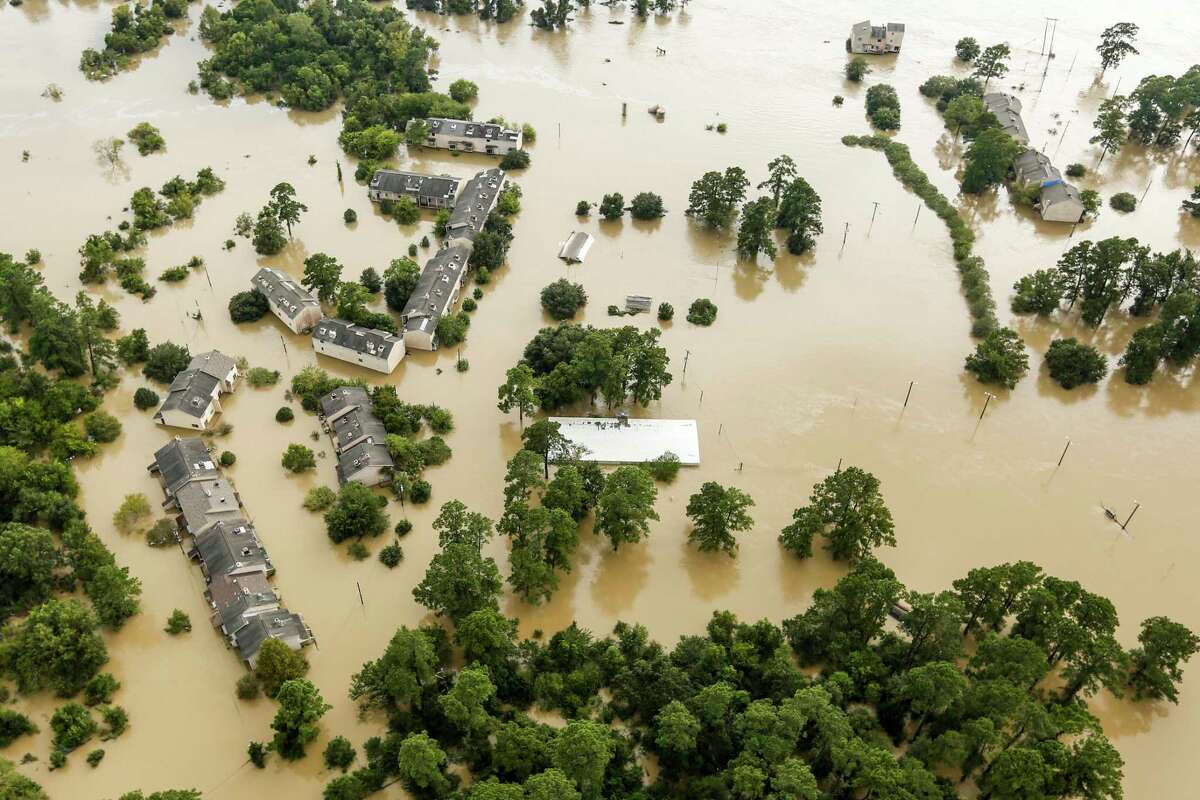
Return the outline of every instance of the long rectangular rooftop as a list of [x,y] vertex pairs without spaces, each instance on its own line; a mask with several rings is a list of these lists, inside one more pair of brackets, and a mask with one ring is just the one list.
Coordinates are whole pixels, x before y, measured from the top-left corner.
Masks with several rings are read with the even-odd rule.
[[560,433],[571,442],[586,449],[581,460],[607,464],[634,464],[652,460],[668,452],[678,457],[681,464],[692,466],[700,464],[698,425],[695,420],[634,419],[579,417],[552,417],[551,421],[560,424]]

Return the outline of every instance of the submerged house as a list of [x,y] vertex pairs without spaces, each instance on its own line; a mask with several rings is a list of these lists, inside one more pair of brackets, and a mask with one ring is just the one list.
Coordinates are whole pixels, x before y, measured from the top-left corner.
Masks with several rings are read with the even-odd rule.
[[1039,197],[1037,207],[1043,220],[1057,222],[1077,223],[1081,220],[1086,211],[1080,192],[1076,187],[1060,179],[1055,182],[1043,185]]
[[294,333],[302,333],[312,329],[323,317],[319,301],[291,277],[280,271],[272,268],[263,268],[258,271],[252,280],[252,288],[268,299],[270,311]]
[[402,313],[404,328],[404,343],[407,348],[422,350],[433,350],[436,346],[436,331],[439,320],[448,313],[457,301],[466,276],[470,252],[469,245],[456,244],[442,249],[427,262]]
[[1021,144],[1028,144],[1029,137],[1021,116],[1022,104],[1018,98],[1004,93],[995,92],[986,94],[982,98],[985,108],[995,116],[1000,125],[1001,129]]
[[351,363],[357,364],[388,375],[393,371],[405,354],[405,340],[385,331],[358,326],[346,320],[335,318],[325,318],[317,325],[312,335],[314,349],[319,353]]
[[368,196],[372,201],[389,200],[393,201],[405,197],[412,199],[419,207],[438,209],[453,207],[460,183],[459,179],[447,176],[429,176],[411,172],[383,169],[375,172],[368,186]]
[[503,156],[510,152],[521,148],[523,139],[521,131],[504,128],[498,124],[439,118],[429,118],[424,121],[427,133],[425,147]]
[[594,238],[591,234],[581,231],[573,231],[561,246],[558,257],[569,263],[582,263],[585,259],[594,242]]
[[387,431],[383,424],[374,414],[370,395],[364,388],[351,386],[338,388],[323,396],[319,404],[319,417],[324,428],[330,435],[338,461],[335,469],[340,485],[353,481],[369,486],[376,486],[389,481],[395,464],[385,445]]
[[[267,579],[276,570],[252,523],[248,520],[238,493],[213,461],[200,437],[177,438],[158,450],[148,470],[158,476],[167,499],[163,506],[178,509],[178,528],[193,539],[187,555],[198,562],[207,584],[204,595],[212,610],[211,621],[247,666],[254,669],[262,644],[273,637],[297,650],[315,640],[302,617],[282,606],[279,597]],[[219,372],[221,361],[208,358],[208,366]]]
[[318,410],[320,419],[327,426],[331,424],[344,415],[360,408],[372,409],[372,403],[369,391],[359,386],[342,386],[321,397]]
[[905,25],[901,23],[889,23],[879,26],[873,26],[868,20],[853,25],[850,36],[847,40],[847,51],[856,54],[884,54],[900,52],[905,32]]
[[166,398],[153,417],[156,422],[165,426],[205,430],[222,408],[218,398],[221,394],[233,391],[240,375],[234,359],[214,350],[195,356],[186,369],[179,373],[171,383]]

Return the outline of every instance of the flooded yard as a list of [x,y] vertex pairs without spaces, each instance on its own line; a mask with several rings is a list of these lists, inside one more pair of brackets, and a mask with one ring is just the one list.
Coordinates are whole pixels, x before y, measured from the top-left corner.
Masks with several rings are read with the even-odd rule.
[[[63,300],[79,291],[77,249],[88,235],[115,227],[135,190],[210,166],[228,183],[187,221],[149,235],[147,277],[199,255],[207,266],[144,303],[111,284],[90,289],[120,309],[122,329],[243,357],[285,376],[273,389],[242,387],[221,402],[232,433],[216,441],[238,457],[228,471],[277,566],[276,587],[316,633],[310,677],[333,707],[307,760],[255,769],[244,759],[247,742],[268,738],[272,703],[234,698],[241,665],[206,624],[202,574],[175,549],[152,549],[108,523],[124,494],[140,492],[158,503],[162,491],[145,468],[172,433],[132,406],[142,376],[130,371],[104,404],[124,424],[123,436],[77,468],[89,521],[144,586],[143,612],[108,642],[131,727],[94,771],[76,757],[65,770],[46,771],[52,697],[29,703],[42,732],[2,753],[13,761],[28,749],[42,760],[23,768],[55,798],[102,799],[133,788],[193,787],[214,798],[317,797],[326,779],[318,749],[338,733],[358,744],[383,730],[382,719],[359,720],[346,694],[352,673],[380,653],[396,628],[427,617],[410,593],[438,545],[428,526],[442,502],[455,498],[495,519],[501,511],[504,465],[520,444],[518,420],[496,409],[496,389],[534,332],[552,322],[537,303],[538,290],[565,274],[590,296],[580,320],[598,326],[617,324],[604,310],[636,293],[685,309],[695,297],[710,297],[721,311],[710,329],[677,318],[662,329],[675,380],[642,416],[698,420],[702,460],[659,491],[658,522],[646,542],[614,552],[586,531],[574,566],[551,603],[534,609],[507,596],[502,609],[521,620],[522,635],[579,624],[606,633],[618,619],[643,622],[663,642],[702,628],[715,608],[776,621],[803,611],[814,589],[832,584],[845,570],[823,556],[802,563],[780,548],[775,537],[817,482],[845,462],[874,472],[895,518],[898,547],[878,554],[912,590],[938,591],[972,567],[1026,558],[1113,600],[1121,615],[1120,642],[1133,645],[1141,619],[1162,613],[1196,629],[1200,615],[1191,573],[1200,561],[1196,531],[1200,393],[1190,371],[1160,373],[1149,387],[1129,386],[1118,373],[1093,388],[1062,391],[1040,365],[1052,337],[1072,334],[1101,348],[1112,368],[1137,324],[1121,312],[1093,331],[1075,320],[1011,318],[1010,285],[1084,238],[1134,235],[1157,251],[1200,247],[1200,222],[1177,211],[1200,178],[1200,158],[1127,147],[1081,181],[1080,187],[1146,195],[1136,212],[1072,226],[1041,222],[1000,193],[965,199],[956,195],[961,149],[917,87],[933,73],[967,74],[952,58],[959,36],[1010,43],[1014,53],[1004,87],[1018,87],[1032,144],[1060,162],[1096,163],[1092,121],[1100,101],[1148,74],[1182,73],[1197,55],[1180,3],[1102,3],[1061,9],[1051,61],[1039,55],[1047,6],[1023,0],[980,9],[938,0],[888,11],[908,28],[902,54],[878,58],[862,86],[843,80],[844,38],[865,9],[790,0],[695,0],[678,16],[639,23],[622,8],[593,7],[564,32],[420,15],[440,44],[438,89],[460,76],[480,84],[475,118],[501,115],[537,127],[532,167],[513,176],[524,192],[508,266],[493,276],[460,351],[470,371],[455,372],[460,349],[411,353],[389,377],[314,355],[309,338],[289,333],[272,317],[235,327],[225,305],[265,265],[299,276],[308,254],[331,253],[352,277],[368,266],[381,271],[433,228],[432,215],[403,228],[376,211],[338,144],[339,114],[290,112],[261,99],[218,103],[185,90],[206,50],[195,32],[199,8],[166,45],[108,83],[86,83],[76,66],[80,50],[100,44],[112,4],[28,0],[0,8],[0,252],[42,251],[47,285]],[[412,519],[400,568],[351,559],[328,541],[322,519],[299,504],[312,485],[336,485],[333,453],[312,414],[276,424],[288,378],[313,363],[333,373],[395,384],[404,401],[441,404],[455,415],[451,461],[428,472],[434,499],[424,506],[389,505],[390,520]],[[993,400],[961,367],[973,341],[945,226],[894,178],[882,153],[842,146],[840,136],[870,132],[861,105],[867,85],[893,83],[904,108],[898,139],[976,231],[1002,321],[1018,331],[1032,352],[1030,376]],[[786,152],[823,199],[825,231],[812,254],[739,262],[732,237],[701,230],[684,215],[690,183],[706,171],[741,165],[755,185],[766,178],[766,162]],[[1123,703],[1103,693],[1091,703],[1125,760],[1126,797],[1185,794],[1198,776],[1190,758],[1200,746],[1200,689],[1194,664],[1185,676],[1180,706]],[[686,498],[708,479],[737,486],[755,498],[754,523],[735,560],[687,546]],[[289,181],[308,210],[282,254],[264,259],[232,231],[237,214],[257,211],[279,181]],[[579,220],[574,205],[613,192],[662,194],[669,214],[657,222]],[[123,169],[109,170],[95,160],[93,140],[122,135],[141,120],[161,128],[167,151],[141,158],[127,146]],[[1128,17],[1142,26],[1141,52],[1099,80],[1095,43],[1103,26]],[[403,155],[399,168],[467,178],[493,161],[429,150]],[[315,472],[293,477],[279,465],[280,453],[293,441],[324,452]],[[585,265],[566,266],[555,254],[574,229],[596,236]],[[174,607],[198,623],[192,635],[168,638],[160,629]],[[1124,516],[1141,506],[1125,532],[1105,516],[1104,506]],[[61,102],[40,96],[51,81],[64,89]],[[659,326],[646,314],[620,323]],[[504,570],[504,541],[490,545]]]

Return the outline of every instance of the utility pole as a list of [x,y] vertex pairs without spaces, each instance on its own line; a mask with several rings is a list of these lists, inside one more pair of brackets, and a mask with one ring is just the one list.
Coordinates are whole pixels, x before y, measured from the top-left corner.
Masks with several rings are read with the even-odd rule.
[[907,407],[911,394],[913,388],[915,384],[915,380],[911,380],[907,391],[903,406],[904,410]]
[[1056,468],[1061,466],[1069,448],[1071,444],[1071,440],[1068,438],[1065,446],[1063,450],[1057,463]]
[[1049,58],[1055,58],[1054,49],[1054,41],[1057,25],[1059,18],[1052,18],[1048,18],[1053,24],[1051,28],[1051,33],[1049,47]]
[[1135,503],[1135,505],[1129,516],[1121,526],[1123,530],[1126,530],[1129,523],[1132,519],[1137,510],[1140,508],[1140,503]]
[[915,229],[915,227],[923,206],[923,203],[919,202],[913,225]]
[[989,392],[985,392],[985,404],[983,408],[979,417],[978,421],[982,421],[987,409],[991,399],[992,399],[996,396]]
[[681,381],[686,381],[686,374],[689,358],[690,360],[690,350],[685,350],[685,361],[683,367],[683,372],[681,377]]
[[1045,51],[1045,48],[1049,26],[1050,17],[1044,17],[1044,25],[1042,46],[1040,51],[1040,55],[1044,55]]
[[1144,200],[1150,189],[1152,184],[1152,180],[1148,182],[1147,186],[1142,195],[1139,201],[1139,205]]
[[846,221],[844,231],[843,241],[841,245],[843,251],[847,240],[848,234],[849,223]]
[[873,213],[872,214],[871,222],[872,224],[876,216],[877,210],[880,202],[874,201]]
[[364,601],[360,583],[356,581],[356,585],[358,593],[360,600],[360,605],[365,609],[365,603]]
[[287,362],[290,368],[290,360],[288,356],[288,351],[286,341],[280,333],[281,346],[282,345],[285,356],[285,362]]

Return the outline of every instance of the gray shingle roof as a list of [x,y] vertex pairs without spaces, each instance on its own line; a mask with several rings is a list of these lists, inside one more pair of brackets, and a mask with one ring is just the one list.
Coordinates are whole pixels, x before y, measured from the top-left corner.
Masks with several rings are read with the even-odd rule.
[[369,392],[361,386],[345,386],[336,388],[331,392],[323,395],[320,401],[320,415],[324,418],[334,417],[348,407],[360,407],[373,408]]
[[345,320],[336,318],[324,318],[313,331],[313,338],[332,343],[372,357],[387,359],[392,348],[402,343],[400,338],[384,331],[362,327]]
[[372,414],[369,405],[351,411],[337,418],[333,424],[333,436],[339,453],[363,438],[370,438],[373,442],[384,443],[387,434],[386,427]]
[[444,118],[427,118],[426,124],[431,134],[437,133],[482,141],[518,141],[519,131],[504,128],[497,124],[448,119]]
[[403,314],[407,330],[415,330],[425,324],[431,330],[448,308],[457,286],[467,268],[470,251],[466,246],[457,245],[442,249],[427,262],[405,307]]
[[344,483],[354,480],[359,473],[371,467],[394,467],[394,462],[387,449],[381,442],[369,442],[365,441],[339,454],[336,470],[340,483]]
[[225,576],[213,580],[210,591],[214,606],[216,620],[226,634],[233,634],[245,626],[254,615],[278,607],[279,598],[262,573],[252,573],[247,575]]
[[459,179],[447,176],[431,176],[410,172],[381,169],[376,171],[370,183],[370,188],[396,194],[405,194],[444,202],[448,205],[453,203],[459,187]]
[[202,417],[214,399],[214,392],[220,384],[220,380],[200,370],[189,368],[179,373],[170,385],[167,396],[156,413],[156,418],[160,418],[165,411],[178,410],[197,418]]
[[262,566],[269,572],[273,571],[269,556],[259,540],[252,524],[240,516],[233,519],[217,523],[195,537],[195,549],[211,581],[240,569]]
[[183,486],[176,494],[176,500],[189,532],[195,534],[210,524],[224,520],[240,519],[241,514],[239,497],[229,482],[222,477],[212,479],[192,481]]
[[252,280],[252,287],[271,300],[289,319],[293,319],[307,307],[320,308],[319,301],[292,278],[279,270],[264,267],[258,271]]
[[248,661],[254,658],[263,644],[268,638],[286,639],[295,639],[301,642],[308,642],[312,637],[301,616],[282,608],[254,616],[249,620],[247,625],[240,629],[235,636],[235,644],[242,660]]
[[448,238],[464,237],[472,240],[483,228],[489,214],[495,206],[499,195],[504,185],[505,173],[496,167],[478,173],[467,183],[453,209],[447,224]]
[[1023,183],[1034,183],[1039,185],[1061,179],[1061,174],[1051,163],[1050,159],[1042,153],[1032,149],[1028,149],[1014,160],[1013,169],[1017,180]]
[[150,469],[158,472],[166,495],[172,498],[182,486],[193,480],[216,478],[220,473],[203,440],[198,437],[176,438],[155,452],[155,460]]
[[216,350],[213,350],[194,356],[188,366],[188,370],[196,370],[222,381],[236,368],[236,360]]

